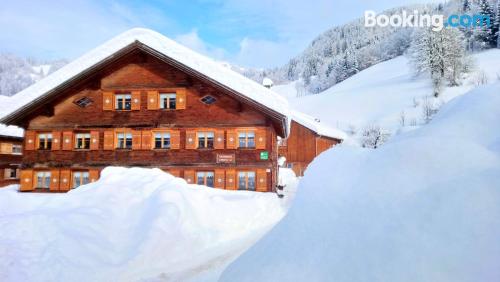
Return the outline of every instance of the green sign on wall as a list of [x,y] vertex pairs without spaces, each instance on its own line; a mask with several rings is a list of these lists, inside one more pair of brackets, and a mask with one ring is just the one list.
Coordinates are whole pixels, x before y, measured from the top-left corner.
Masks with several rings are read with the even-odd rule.
[[260,153],[260,159],[263,160],[268,160],[269,156],[269,153],[266,151],[264,151]]

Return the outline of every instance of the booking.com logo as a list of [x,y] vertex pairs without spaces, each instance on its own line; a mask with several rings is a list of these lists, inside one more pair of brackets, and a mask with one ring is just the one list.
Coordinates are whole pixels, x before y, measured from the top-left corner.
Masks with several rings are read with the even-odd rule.
[[412,13],[407,13],[407,11],[402,11],[402,15],[396,14],[390,16],[382,14],[377,15],[375,11],[365,11],[365,27],[373,27],[377,26],[384,27],[390,26],[395,27],[432,27],[432,31],[440,31],[445,27],[458,27],[469,28],[487,26],[491,26],[491,20],[489,15],[477,14],[472,16],[467,14],[461,15],[453,14],[448,17],[445,23],[444,15],[439,15],[421,14],[416,10]]

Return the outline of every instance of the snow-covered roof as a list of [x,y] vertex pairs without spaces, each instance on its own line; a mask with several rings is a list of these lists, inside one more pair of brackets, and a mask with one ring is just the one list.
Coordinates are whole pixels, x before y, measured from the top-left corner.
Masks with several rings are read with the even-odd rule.
[[3,124],[0,124],[0,136],[20,137],[22,138],[24,135],[24,131],[23,129],[16,126],[7,126]]
[[272,91],[253,81],[223,66],[215,61],[179,44],[159,33],[148,29],[140,28],[133,28],[115,37],[87,53],[38,82],[15,95],[10,108],[5,116],[7,117],[14,113],[21,111],[27,106],[42,98],[52,90],[76,77],[83,72],[109,58],[119,51],[133,44],[138,42],[171,59],[205,76],[255,102],[283,116],[288,119],[286,128],[289,124],[289,113],[287,100]]
[[343,131],[329,126],[322,123],[318,120],[313,117],[301,112],[297,111],[292,111],[291,114],[292,120],[293,120],[317,133],[318,135],[337,139],[344,140],[349,136]]

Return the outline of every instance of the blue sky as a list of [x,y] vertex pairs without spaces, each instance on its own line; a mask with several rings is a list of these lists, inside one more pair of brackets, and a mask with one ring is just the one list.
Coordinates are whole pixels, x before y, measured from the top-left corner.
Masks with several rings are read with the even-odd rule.
[[159,0],[148,1],[132,0],[123,1],[103,0],[62,0],[58,1],[28,0],[0,0],[0,52],[7,52],[44,59],[68,58],[73,59],[112,37],[132,27],[147,27],[160,32],[198,51],[214,58],[243,66],[258,67],[272,67],[284,64],[293,56],[301,52],[317,35],[331,27],[361,16],[365,10],[380,10],[420,1],[414,0],[310,0],[305,1],[287,0],[211,0],[181,1]]

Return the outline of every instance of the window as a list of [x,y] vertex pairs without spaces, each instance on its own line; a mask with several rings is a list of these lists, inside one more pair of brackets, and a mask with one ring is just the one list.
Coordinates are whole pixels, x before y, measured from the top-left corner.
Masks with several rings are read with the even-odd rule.
[[287,139],[285,139],[279,138],[278,141],[278,146],[286,147],[287,145]]
[[170,149],[171,144],[170,133],[162,132],[156,132],[155,135],[155,149]]
[[197,172],[197,184],[199,185],[203,185],[214,188],[214,172]]
[[239,132],[239,147],[242,148],[255,148],[255,133],[252,131],[247,131],[245,132]]
[[206,103],[204,104],[210,105],[216,102],[217,99],[209,95],[207,95],[201,98],[201,102]]
[[22,154],[22,145],[17,144],[13,144],[12,147],[12,153],[15,154]]
[[118,132],[116,136],[117,138],[117,145],[116,147],[120,149],[131,149],[132,147],[132,134],[127,132]]
[[90,98],[86,97],[84,97],[79,99],[73,102],[75,103],[75,104],[83,108],[87,107],[89,105],[93,102]]
[[4,178],[7,179],[17,179],[18,177],[18,169],[6,168],[5,169],[4,174]]
[[160,109],[175,109],[176,107],[176,94],[174,93],[168,93],[170,94],[164,93],[160,93],[160,106],[159,104]]
[[203,148],[213,149],[214,145],[214,132],[198,132],[198,148],[204,149]]
[[36,188],[38,188],[49,189],[50,187],[51,173],[47,171],[40,171],[36,173],[36,181],[37,179]]
[[238,190],[245,190],[254,191],[256,190],[255,181],[255,172],[239,172],[238,175]]
[[91,137],[90,133],[77,133],[76,136],[75,148],[78,149],[90,149],[90,143]]
[[84,185],[90,183],[90,181],[89,172],[80,171],[78,172],[73,172],[73,188],[76,188],[82,185]]
[[115,97],[115,109],[119,111],[124,111],[131,110],[131,103],[132,99],[131,94],[116,94]]
[[50,133],[40,133],[42,134],[38,134],[38,149],[41,150],[50,150],[52,146],[52,134]]

